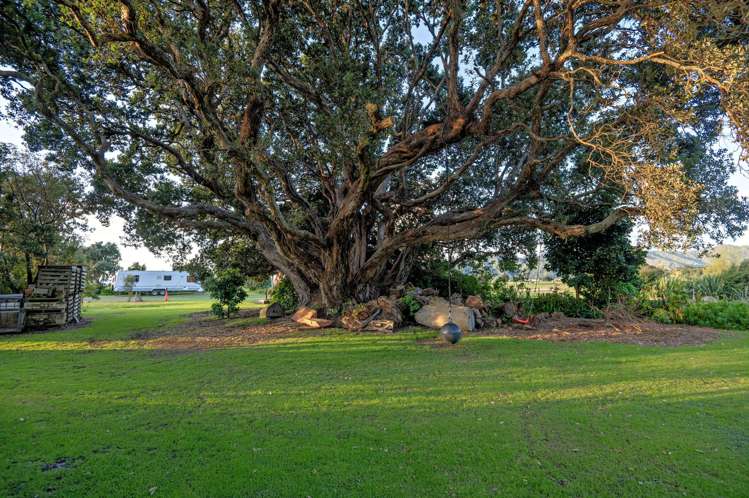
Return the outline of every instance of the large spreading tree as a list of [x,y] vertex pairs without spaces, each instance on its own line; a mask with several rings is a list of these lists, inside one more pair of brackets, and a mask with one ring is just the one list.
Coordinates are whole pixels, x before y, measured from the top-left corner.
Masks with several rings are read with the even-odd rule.
[[[289,277],[303,303],[318,297],[325,306],[369,298],[407,277],[417,248],[440,241],[469,240],[528,228],[566,238],[600,232],[625,217],[645,219],[652,242],[693,239],[712,224],[738,231],[746,217],[746,206],[725,183],[737,164],[725,161],[719,175],[705,175],[700,157],[684,166],[682,142],[690,137],[713,146],[722,130],[729,130],[738,144],[748,144],[749,87],[746,2],[726,0],[523,0],[491,1],[123,0],[7,0],[1,7],[0,73],[3,95],[12,102],[7,114],[25,124],[31,144],[88,171],[102,210],[124,214],[134,228],[163,244],[207,232],[250,240],[266,260]],[[568,203],[583,203],[603,188],[618,194],[591,225],[567,223],[561,214]],[[580,168],[597,171],[581,180]]]

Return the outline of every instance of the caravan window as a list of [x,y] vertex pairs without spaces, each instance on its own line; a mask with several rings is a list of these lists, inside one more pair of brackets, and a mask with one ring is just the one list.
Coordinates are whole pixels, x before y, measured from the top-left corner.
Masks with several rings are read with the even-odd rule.
[[164,277],[164,281],[170,281],[172,280],[172,276],[170,275],[165,275]]
[[132,275],[133,279],[133,282],[137,283],[138,281],[139,283],[139,277],[141,276],[137,275]]
[[191,275],[188,275],[187,280],[188,283],[195,283],[196,281],[195,277]]

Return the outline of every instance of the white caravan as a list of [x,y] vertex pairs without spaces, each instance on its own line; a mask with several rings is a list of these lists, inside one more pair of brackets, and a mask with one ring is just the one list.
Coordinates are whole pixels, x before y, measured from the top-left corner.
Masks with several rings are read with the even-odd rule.
[[[172,292],[180,291],[183,292],[203,292],[202,285],[198,282],[186,272],[176,271],[141,271],[130,270],[126,271],[117,271],[113,290],[116,292],[129,292],[129,291],[150,293],[153,295],[159,295],[164,294],[165,290]],[[131,277],[132,286],[128,285],[128,277]]]

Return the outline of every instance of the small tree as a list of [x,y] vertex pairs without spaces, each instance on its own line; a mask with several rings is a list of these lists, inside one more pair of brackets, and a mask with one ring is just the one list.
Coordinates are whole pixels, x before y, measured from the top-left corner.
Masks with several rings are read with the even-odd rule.
[[109,242],[97,242],[89,246],[80,248],[76,255],[78,259],[83,261],[87,268],[87,274],[88,280],[92,287],[97,289],[101,287],[102,282],[111,279],[120,268],[119,265],[121,259],[121,255],[119,249],[115,243]]
[[133,295],[133,289],[136,281],[134,275],[129,275],[125,277],[124,283],[124,287],[128,295],[128,303],[135,298],[135,301],[138,302],[142,301],[138,292]]
[[232,314],[238,310],[238,305],[248,296],[244,288],[245,278],[239,270],[234,268],[230,268],[221,271],[210,277],[205,281],[204,286],[211,296],[219,302],[212,304],[212,312],[220,318],[229,318]]
[[145,264],[141,264],[138,262],[134,262],[128,267],[128,271],[146,271],[146,266]]
[[[640,286],[639,268],[645,263],[645,251],[631,245],[629,235],[632,229],[632,223],[628,221],[621,221],[604,232],[572,239],[548,238],[546,245],[546,269],[557,272],[563,282],[574,288],[577,296],[581,295],[592,304],[603,306],[624,296],[634,294]],[[575,218],[586,218],[586,213],[580,211]]]

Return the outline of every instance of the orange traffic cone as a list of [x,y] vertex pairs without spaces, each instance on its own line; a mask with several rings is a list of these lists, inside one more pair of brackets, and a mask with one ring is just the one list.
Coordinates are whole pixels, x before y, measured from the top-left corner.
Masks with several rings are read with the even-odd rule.
[[165,288],[164,298],[164,302],[168,302],[169,300],[168,290],[166,289]]

